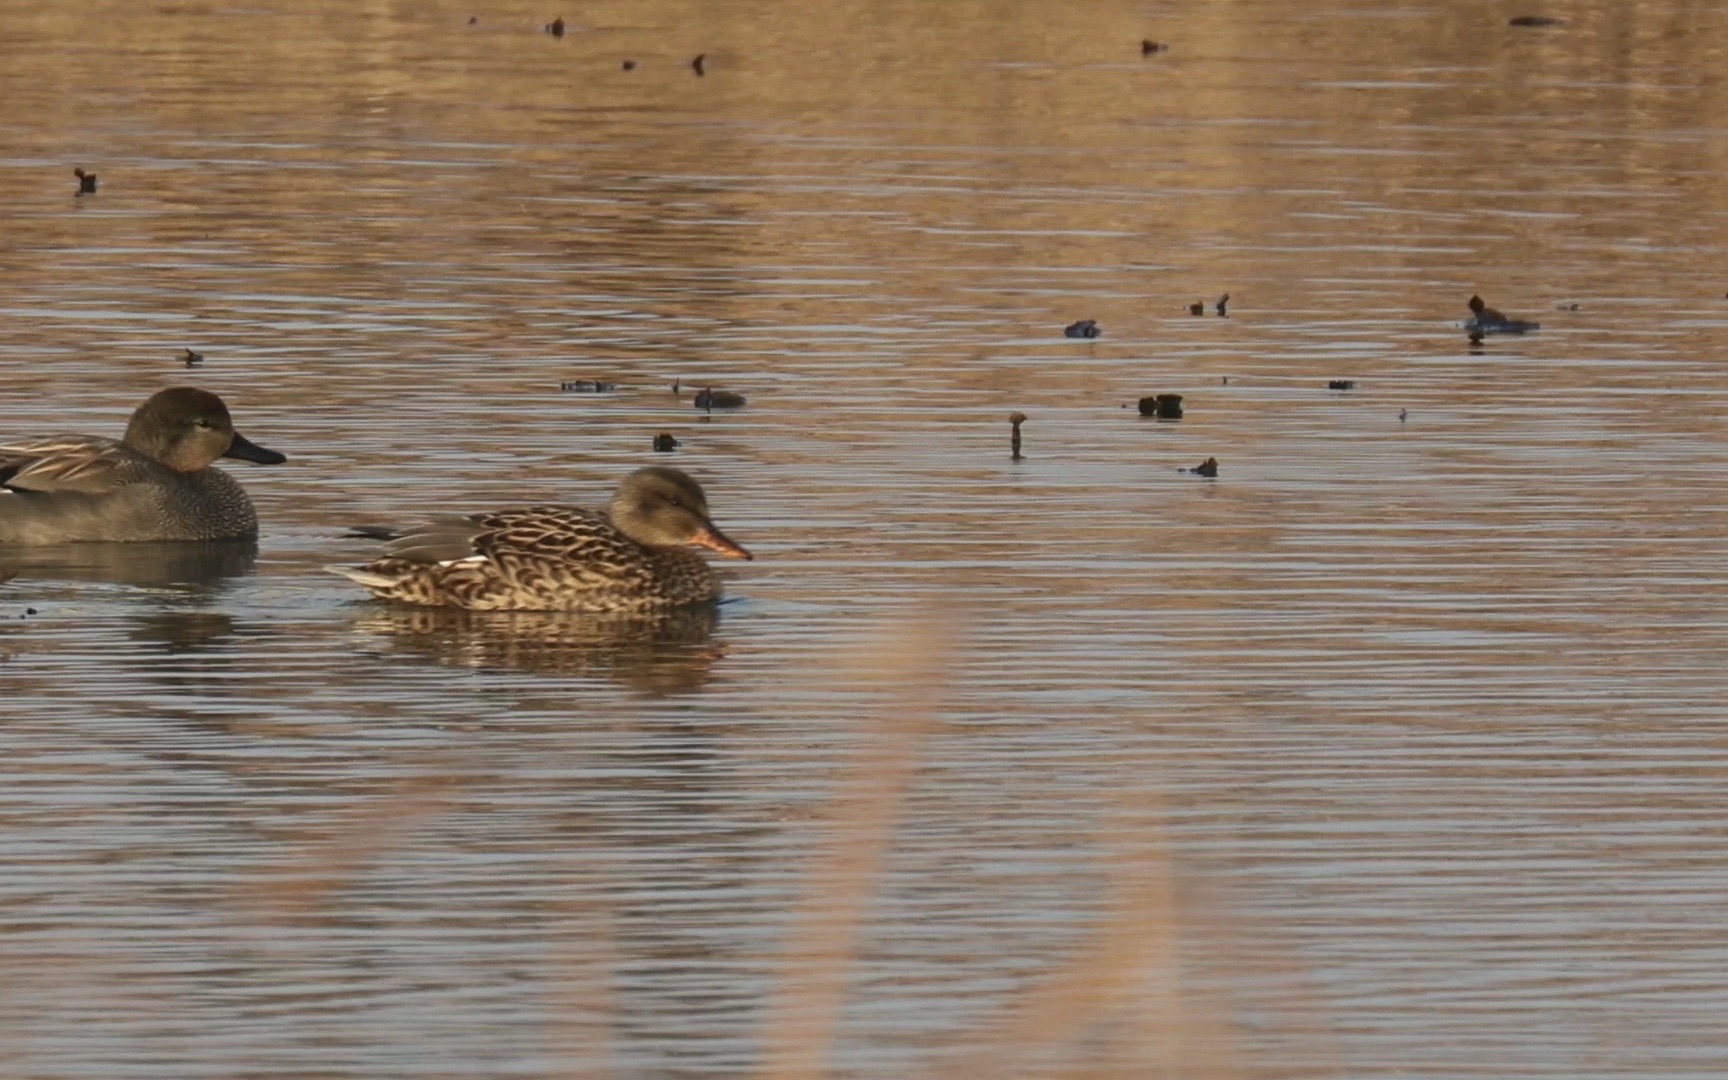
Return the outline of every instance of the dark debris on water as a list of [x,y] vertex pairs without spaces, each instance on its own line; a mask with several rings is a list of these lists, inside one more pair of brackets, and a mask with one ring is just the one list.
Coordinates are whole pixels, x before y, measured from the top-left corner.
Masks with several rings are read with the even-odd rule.
[[1159,419],[1178,420],[1183,416],[1182,395],[1165,393],[1150,395],[1140,398],[1137,403],[1139,413],[1143,416],[1151,416]]

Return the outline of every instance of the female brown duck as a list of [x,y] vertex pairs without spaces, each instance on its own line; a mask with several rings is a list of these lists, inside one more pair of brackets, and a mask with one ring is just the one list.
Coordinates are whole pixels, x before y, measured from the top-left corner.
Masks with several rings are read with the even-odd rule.
[[722,589],[717,574],[687,544],[745,560],[753,557],[711,523],[703,489],[685,473],[671,467],[651,466],[626,476],[607,512],[564,506],[544,506],[438,518],[409,531],[373,533],[391,540],[384,556],[364,566],[327,568],[367,587],[377,597],[415,604],[485,610],[550,610],[623,613],[652,611],[718,600]]

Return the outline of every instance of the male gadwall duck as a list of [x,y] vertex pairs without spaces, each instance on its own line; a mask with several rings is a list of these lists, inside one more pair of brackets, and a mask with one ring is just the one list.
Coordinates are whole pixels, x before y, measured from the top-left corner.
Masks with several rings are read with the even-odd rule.
[[92,541],[204,541],[254,538],[258,530],[254,508],[241,485],[211,463],[220,456],[269,465],[286,461],[282,454],[254,445],[234,429],[227,406],[215,395],[197,388],[177,387],[159,391],[134,412],[121,441],[75,434],[0,446],[0,543],[37,545]]
[[731,557],[750,559],[751,554],[723,534],[710,520],[705,495],[697,482],[678,469],[650,465],[626,476],[606,512],[566,506],[542,506],[439,518],[406,531],[365,530],[366,534],[390,540],[384,556],[362,567],[327,567],[367,587],[376,597],[414,604],[480,610],[551,610],[602,613],[644,612],[716,601],[722,586],[714,570],[685,544],[706,548]]

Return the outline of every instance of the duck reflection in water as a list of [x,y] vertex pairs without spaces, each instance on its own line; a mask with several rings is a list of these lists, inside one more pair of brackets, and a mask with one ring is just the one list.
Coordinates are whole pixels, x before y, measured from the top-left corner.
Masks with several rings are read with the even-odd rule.
[[252,540],[199,542],[88,543],[42,546],[0,544],[0,572],[11,572],[22,580],[95,581],[141,586],[177,585],[210,586],[254,572],[259,548]]
[[[234,641],[237,636],[237,624],[230,614],[199,609],[178,609],[168,608],[139,617],[131,622],[127,631],[128,639],[140,645],[157,647],[164,654],[177,655],[205,652]],[[212,689],[221,697],[222,686],[217,685],[223,680],[204,678],[198,688],[202,693]],[[164,682],[183,689],[185,680],[171,675],[162,678]]]
[[661,696],[692,691],[704,686],[725,649],[711,640],[724,605],[709,604],[647,613],[623,614],[523,611],[487,611],[390,605],[371,608],[353,624],[357,630],[386,639],[392,653],[459,668],[606,679],[646,695]]

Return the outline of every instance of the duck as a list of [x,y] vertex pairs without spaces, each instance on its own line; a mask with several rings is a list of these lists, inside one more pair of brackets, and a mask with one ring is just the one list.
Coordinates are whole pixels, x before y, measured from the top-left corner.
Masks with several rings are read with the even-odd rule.
[[283,464],[286,455],[256,445],[235,430],[228,408],[218,395],[193,387],[173,387],[155,393],[134,412],[121,440],[75,434],[0,444],[0,544],[43,545],[67,543],[250,540],[257,536],[256,512],[242,485],[211,463],[225,457],[266,465]]
[[1467,303],[1473,317],[1463,325],[1474,339],[1486,334],[1520,334],[1541,329],[1539,323],[1509,318],[1501,311],[1487,306],[1479,295],[1473,295]]
[[384,555],[361,567],[333,566],[325,568],[364,586],[377,598],[424,606],[488,610],[524,610],[599,613],[642,613],[716,602],[723,590],[717,573],[691,546],[749,561],[754,555],[725,535],[711,520],[705,494],[698,482],[678,468],[649,465],[626,475],[605,512],[572,506],[534,506],[436,518],[405,531],[364,529],[362,535],[388,540]]
[[1101,330],[1095,319],[1082,319],[1066,326],[1063,332],[1066,338],[1075,338],[1092,339],[1101,336]]
[[88,173],[80,167],[76,167],[73,171],[79,182],[78,195],[91,194],[97,192],[98,180],[96,174]]
[[[695,408],[711,411],[715,409],[733,409],[742,408],[747,402],[745,396],[735,392],[706,388],[697,392],[693,400]],[[673,387],[676,391],[676,382]]]

